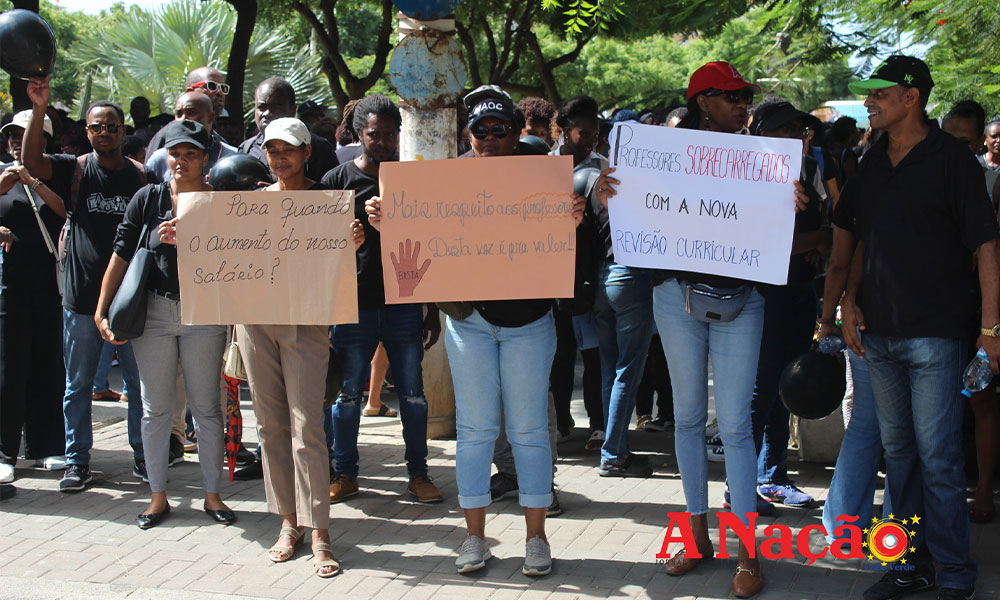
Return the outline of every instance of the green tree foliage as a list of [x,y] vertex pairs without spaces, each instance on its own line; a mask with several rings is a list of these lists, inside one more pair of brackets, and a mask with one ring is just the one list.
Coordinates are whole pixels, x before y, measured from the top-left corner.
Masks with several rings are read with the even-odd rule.
[[[81,41],[72,48],[69,59],[90,76],[90,82],[77,99],[77,105],[87,103],[87,99],[106,97],[126,105],[134,96],[146,96],[156,112],[172,111],[174,101],[183,92],[186,73],[199,66],[209,65],[225,70],[237,16],[225,2],[201,2],[197,0],[178,0],[152,11],[134,7],[111,17],[99,39]],[[293,42],[293,37],[280,28],[257,28],[251,40],[246,69],[246,86],[243,93],[244,108],[252,106],[253,91],[257,83],[270,76],[279,76],[289,80],[302,97],[328,102],[331,96],[319,72],[318,58]]]

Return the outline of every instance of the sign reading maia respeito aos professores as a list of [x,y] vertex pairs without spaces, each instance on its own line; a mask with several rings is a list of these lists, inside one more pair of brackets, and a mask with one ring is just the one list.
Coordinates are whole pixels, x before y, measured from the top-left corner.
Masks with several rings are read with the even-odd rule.
[[613,252],[616,262],[630,266],[688,271],[774,284],[786,284],[794,224],[794,180],[799,179],[802,151],[802,141],[622,123],[611,129],[611,166],[618,170],[611,176],[620,180],[617,195],[608,201]]

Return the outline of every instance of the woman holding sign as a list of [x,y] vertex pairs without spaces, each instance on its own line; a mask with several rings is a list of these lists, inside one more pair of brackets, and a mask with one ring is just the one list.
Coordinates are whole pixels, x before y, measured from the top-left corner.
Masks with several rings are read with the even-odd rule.
[[[752,433],[751,408],[764,316],[764,299],[752,282],[691,272],[670,271],[661,273],[653,290],[653,313],[671,372],[674,397],[676,454],[691,523],[700,558],[686,556],[682,549],[667,562],[666,570],[669,575],[683,575],[714,554],[708,531],[707,457],[703,438],[707,411],[707,360],[712,359],[717,417],[724,445],[727,479],[731,492],[732,510],[745,525],[749,522],[748,515],[756,513],[756,455]],[[710,62],[693,73],[687,90],[688,112],[677,127],[727,133],[741,133],[745,127],[748,106],[760,88],[746,81],[729,62]],[[750,597],[763,587],[759,559],[750,558],[750,549],[741,542],[732,588],[737,597]],[[596,184],[597,199],[603,206],[617,193],[613,185],[620,183],[605,170]],[[808,201],[802,186],[795,181],[795,210],[802,210]]]
[[[311,528],[315,573],[322,578],[332,577],[340,573],[340,565],[333,555],[330,543],[328,490],[330,485],[330,469],[325,439],[323,406],[329,355],[328,327],[324,325],[236,325],[236,336],[247,374],[260,434],[266,495],[270,512],[281,515],[282,523],[277,542],[268,551],[269,560],[277,563],[290,560],[307,527]],[[305,166],[311,152],[311,134],[303,123],[295,118],[278,118],[265,127],[263,145],[270,168],[277,180],[265,191],[301,191],[326,189],[322,185],[306,177]],[[365,241],[361,222],[355,219],[344,236],[350,235],[356,249]]]
[[[548,434],[548,382],[556,345],[551,299],[463,302],[464,311],[454,310],[448,319],[445,340],[455,389],[457,435],[456,470],[460,504],[464,510],[468,534],[463,543],[455,566],[461,574],[481,569],[492,555],[485,541],[486,508],[490,503],[490,465],[503,414],[508,439],[512,447],[519,486],[519,496],[526,520],[526,558],[521,572],[532,577],[551,572],[551,551],[544,531],[546,510],[552,500],[552,460]],[[481,86],[464,98],[469,111],[469,128],[475,158],[513,155],[518,141],[513,104],[508,94],[496,86]],[[371,224],[378,230],[381,217],[381,199],[372,197],[365,205]],[[573,216],[578,225],[582,221],[585,198],[574,193]]]
[[194,416],[199,444],[199,459],[205,487],[204,511],[216,522],[228,525],[236,522],[236,516],[222,501],[219,494],[223,455],[223,421],[219,399],[222,358],[226,340],[226,326],[216,325],[187,326],[181,324],[175,231],[178,194],[186,192],[211,191],[202,175],[210,139],[208,132],[197,121],[173,121],[164,128],[168,163],[173,179],[165,183],[148,185],[140,189],[128,204],[123,222],[118,229],[112,257],[103,279],[95,320],[102,337],[113,344],[126,343],[112,332],[108,319],[109,307],[123,280],[129,263],[140,247],[148,248],[155,258],[149,276],[146,323],[142,335],[132,340],[140,377],[143,413],[142,434],[148,479],[153,499],[135,521],[142,530],[160,524],[171,512],[165,493],[169,443],[176,398],[177,365],[179,361],[184,374],[188,404]]

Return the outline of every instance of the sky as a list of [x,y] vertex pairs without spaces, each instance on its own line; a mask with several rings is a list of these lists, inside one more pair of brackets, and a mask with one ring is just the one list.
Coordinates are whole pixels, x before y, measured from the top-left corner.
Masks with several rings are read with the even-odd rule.
[[127,5],[137,5],[147,8],[152,8],[169,3],[169,0],[53,0],[57,5],[65,8],[71,11],[82,11],[88,14],[97,14],[102,10],[110,8],[114,4],[121,2]]

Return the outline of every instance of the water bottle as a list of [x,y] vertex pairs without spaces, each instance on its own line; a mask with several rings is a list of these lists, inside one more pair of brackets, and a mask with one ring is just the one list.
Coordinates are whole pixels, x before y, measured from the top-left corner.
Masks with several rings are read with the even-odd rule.
[[846,346],[842,338],[835,336],[827,336],[819,339],[817,342],[819,351],[828,354],[835,354],[844,350]]
[[969,397],[974,393],[984,390],[992,380],[994,376],[987,354],[983,348],[980,348],[973,359],[966,368],[963,377],[964,388],[961,392],[964,396]]

